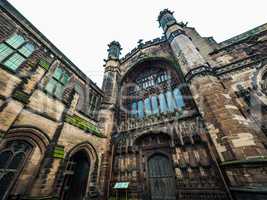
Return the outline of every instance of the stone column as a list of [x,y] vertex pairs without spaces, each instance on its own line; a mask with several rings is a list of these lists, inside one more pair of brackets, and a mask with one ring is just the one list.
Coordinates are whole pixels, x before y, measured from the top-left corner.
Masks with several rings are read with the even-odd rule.
[[[203,118],[209,134],[219,156],[219,161],[222,165],[227,178],[230,183],[230,187],[246,189],[252,186],[259,187],[264,187],[264,185],[257,176],[254,176],[253,165],[260,160],[262,161],[266,155],[266,151],[261,142],[257,137],[254,130],[251,129],[249,125],[250,121],[244,118],[228,93],[229,93],[222,85],[219,79],[215,76],[213,68],[207,63],[188,36],[185,33],[181,24],[177,23],[171,11],[165,9],[160,14],[158,18],[160,25],[163,29],[166,37],[175,56],[186,81],[191,91],[194,100]],[[264,170],[266,175],[266,165],[261,164],[261,170]],[[267,181],[267,177],[265,177],[265,184]]]
[[101,159],[101,165],[99,181],[101,197],[101,199],[106,199],[107,192],[107,188],[109,187],[110,172],[112,164],[111,151],[110,147],[111,135],[116,125],[115,117],[114,119],[117,104],[118,90],[118,82],[120,75],[120,67],[119,69],[120,63],[119,59],[121,48],[120,43],[114,41],[109,44],[108,54],[108,58],[105,62],[104,68],[105,68],[103,84],[102,85],[102,89],[104,93],[104,97],[103,100],[98,117],[99,117],[99,126],[102,132],[105,136],[109,138],[107,144],[105,145],[106,149],[105,149]]

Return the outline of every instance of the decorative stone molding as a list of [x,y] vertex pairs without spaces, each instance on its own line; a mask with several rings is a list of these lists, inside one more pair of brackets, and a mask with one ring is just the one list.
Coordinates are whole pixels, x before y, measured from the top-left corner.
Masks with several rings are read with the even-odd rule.
[[86,132],[92,133],[94,135],[98,137],[105,138],[105,137],[96,126],[82,118],[76,115],[70,116],[71,115],[66,115],[65,120],[68,123],[85,131]]
[[196,76],[203,75],[210,75],[215,76],[215,72],[213,68],[211,68],[208,64],[206,65],[200,66],[193,69],[188,72],[185,76],[185,80],[188,82],[190,82],[190,80]]
[[167,39],[168,39],[169,43],[171,43],[175,37],[176,37],[182,34],[185,35],[186,35],[185,31],[184,31],[180,29],[178,30],[177,30],[171,33]]

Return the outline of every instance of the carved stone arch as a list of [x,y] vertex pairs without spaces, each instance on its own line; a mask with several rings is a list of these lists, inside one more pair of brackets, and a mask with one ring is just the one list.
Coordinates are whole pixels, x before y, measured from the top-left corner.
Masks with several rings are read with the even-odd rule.
[[139,139],[142,139],[142,137],[150,135],[158,135],[162,134],[168,136],[170,139],[170,141],[173,141],[173,135],[170,133],[163,131],[159,129],[153,129],[155,130],[144,131],[136,134],[133,138],[133,145],[136,145]]
[[[68,163],[71,159],[72,157],[81,152],[83,152],[86,154],[87,158],[90,163],[88,175],[86,190],[86,195],[90,197],[91,196],[96,194],[91,194],[96,192],[96,179],[98,171],[98,167],[99,161],[97,152],[93,145],[89,142],[84,142],[78,144],[68,151],[68,152],[65,158],[66,166],[67,167],[68,167]],[[63,198],[63,194],[62,197],[60,198]]]
[[[256,66],[256,70],[253,74],[251,78],[251,85],[254,90],[256,90],[256,93],[261,101],[266,104],[267,104],[267,64],[265,63],[261,63]],[[266,79],[265,90],[266,90],[264,93],[263,83],[263,79]]]
[[45,154],[46,149],[50,141],[47,135],[40,130],[34,127],[28,127],[24,126],[22,127],[14,127],[10,129],[4,138],[1,142],[0,147],[0,151],[5,151],[5,149],[9,148],[9,145],[22,143],[29,144],[30,149],[23,161],[23,163],[18,163],[19,167],[17,173],[14,177],[13,183],[12,185],[12,189],[10,190],[8,195],[19,194],[24,195],[28,195],[31,190],[36,177],[37,177],[40,166]]
[[32,144],[39,147],[42,154],[45,152],[46,148],[50,142],[49,136],[39,129],[35,127],[31,126],[17,126],[10,129],[4,139],[7,140],[14,140],[19,138],[23,138],[26,140],[32,141]]
[[178,65],[175,61],[165,57],[154,56],[156,57],[150,57],[142,58],[140,59],[128,66],[124,73],[121,74],[121,77],[119,86],[121,86],[125,79],[128,75],[130,73],[136,69],[136,67],[137,67],[143,63],[150,61],[161,61],[167,63],[169,67],[171,67],[177,73],[181,76],[182,75],[181,72],[180,73],[177,65]]

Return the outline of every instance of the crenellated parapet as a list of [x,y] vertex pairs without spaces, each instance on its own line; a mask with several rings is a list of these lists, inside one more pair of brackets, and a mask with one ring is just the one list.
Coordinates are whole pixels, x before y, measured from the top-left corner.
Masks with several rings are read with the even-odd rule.
[[165,36],[161,36],[163,37],[156,38],[152,40],[147,41],[143,43],[144,42],[139,43],[139,45],[133,49],[123,57],[120,59],[121,63],[122,63],[129,59],[139,52],[140,51],[144,49],[152,46],[157,45],[161,43],[166,42],[166,38]]

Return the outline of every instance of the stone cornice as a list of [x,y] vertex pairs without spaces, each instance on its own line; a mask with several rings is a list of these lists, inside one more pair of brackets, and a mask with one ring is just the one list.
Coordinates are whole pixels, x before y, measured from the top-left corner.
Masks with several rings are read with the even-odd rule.
[[206,65],[202,65],[193,69],[190,70],[185,76],[185,78],[186,82],[190,82],[195,76],[204,75],[212,75],[214,76],[215,74],[214,69],[207,64]]
[[126,54],[123,58],[120,59],[121,63],[122,63],[131,58],[132,57],[141,50],[152,46],[157,45],[161,43],[163,43],[167,41],[165,36],[160,37],[162,38],[158,38],[151,40],[144,42],[146,43],[141,43],[130,52]]
[[169,42],[170,44],[172,42],[174,38],[182,34],[185,35],[186,35],[185,31],[180,29],[178,30],[177,30],[171,33],[167,39]]

